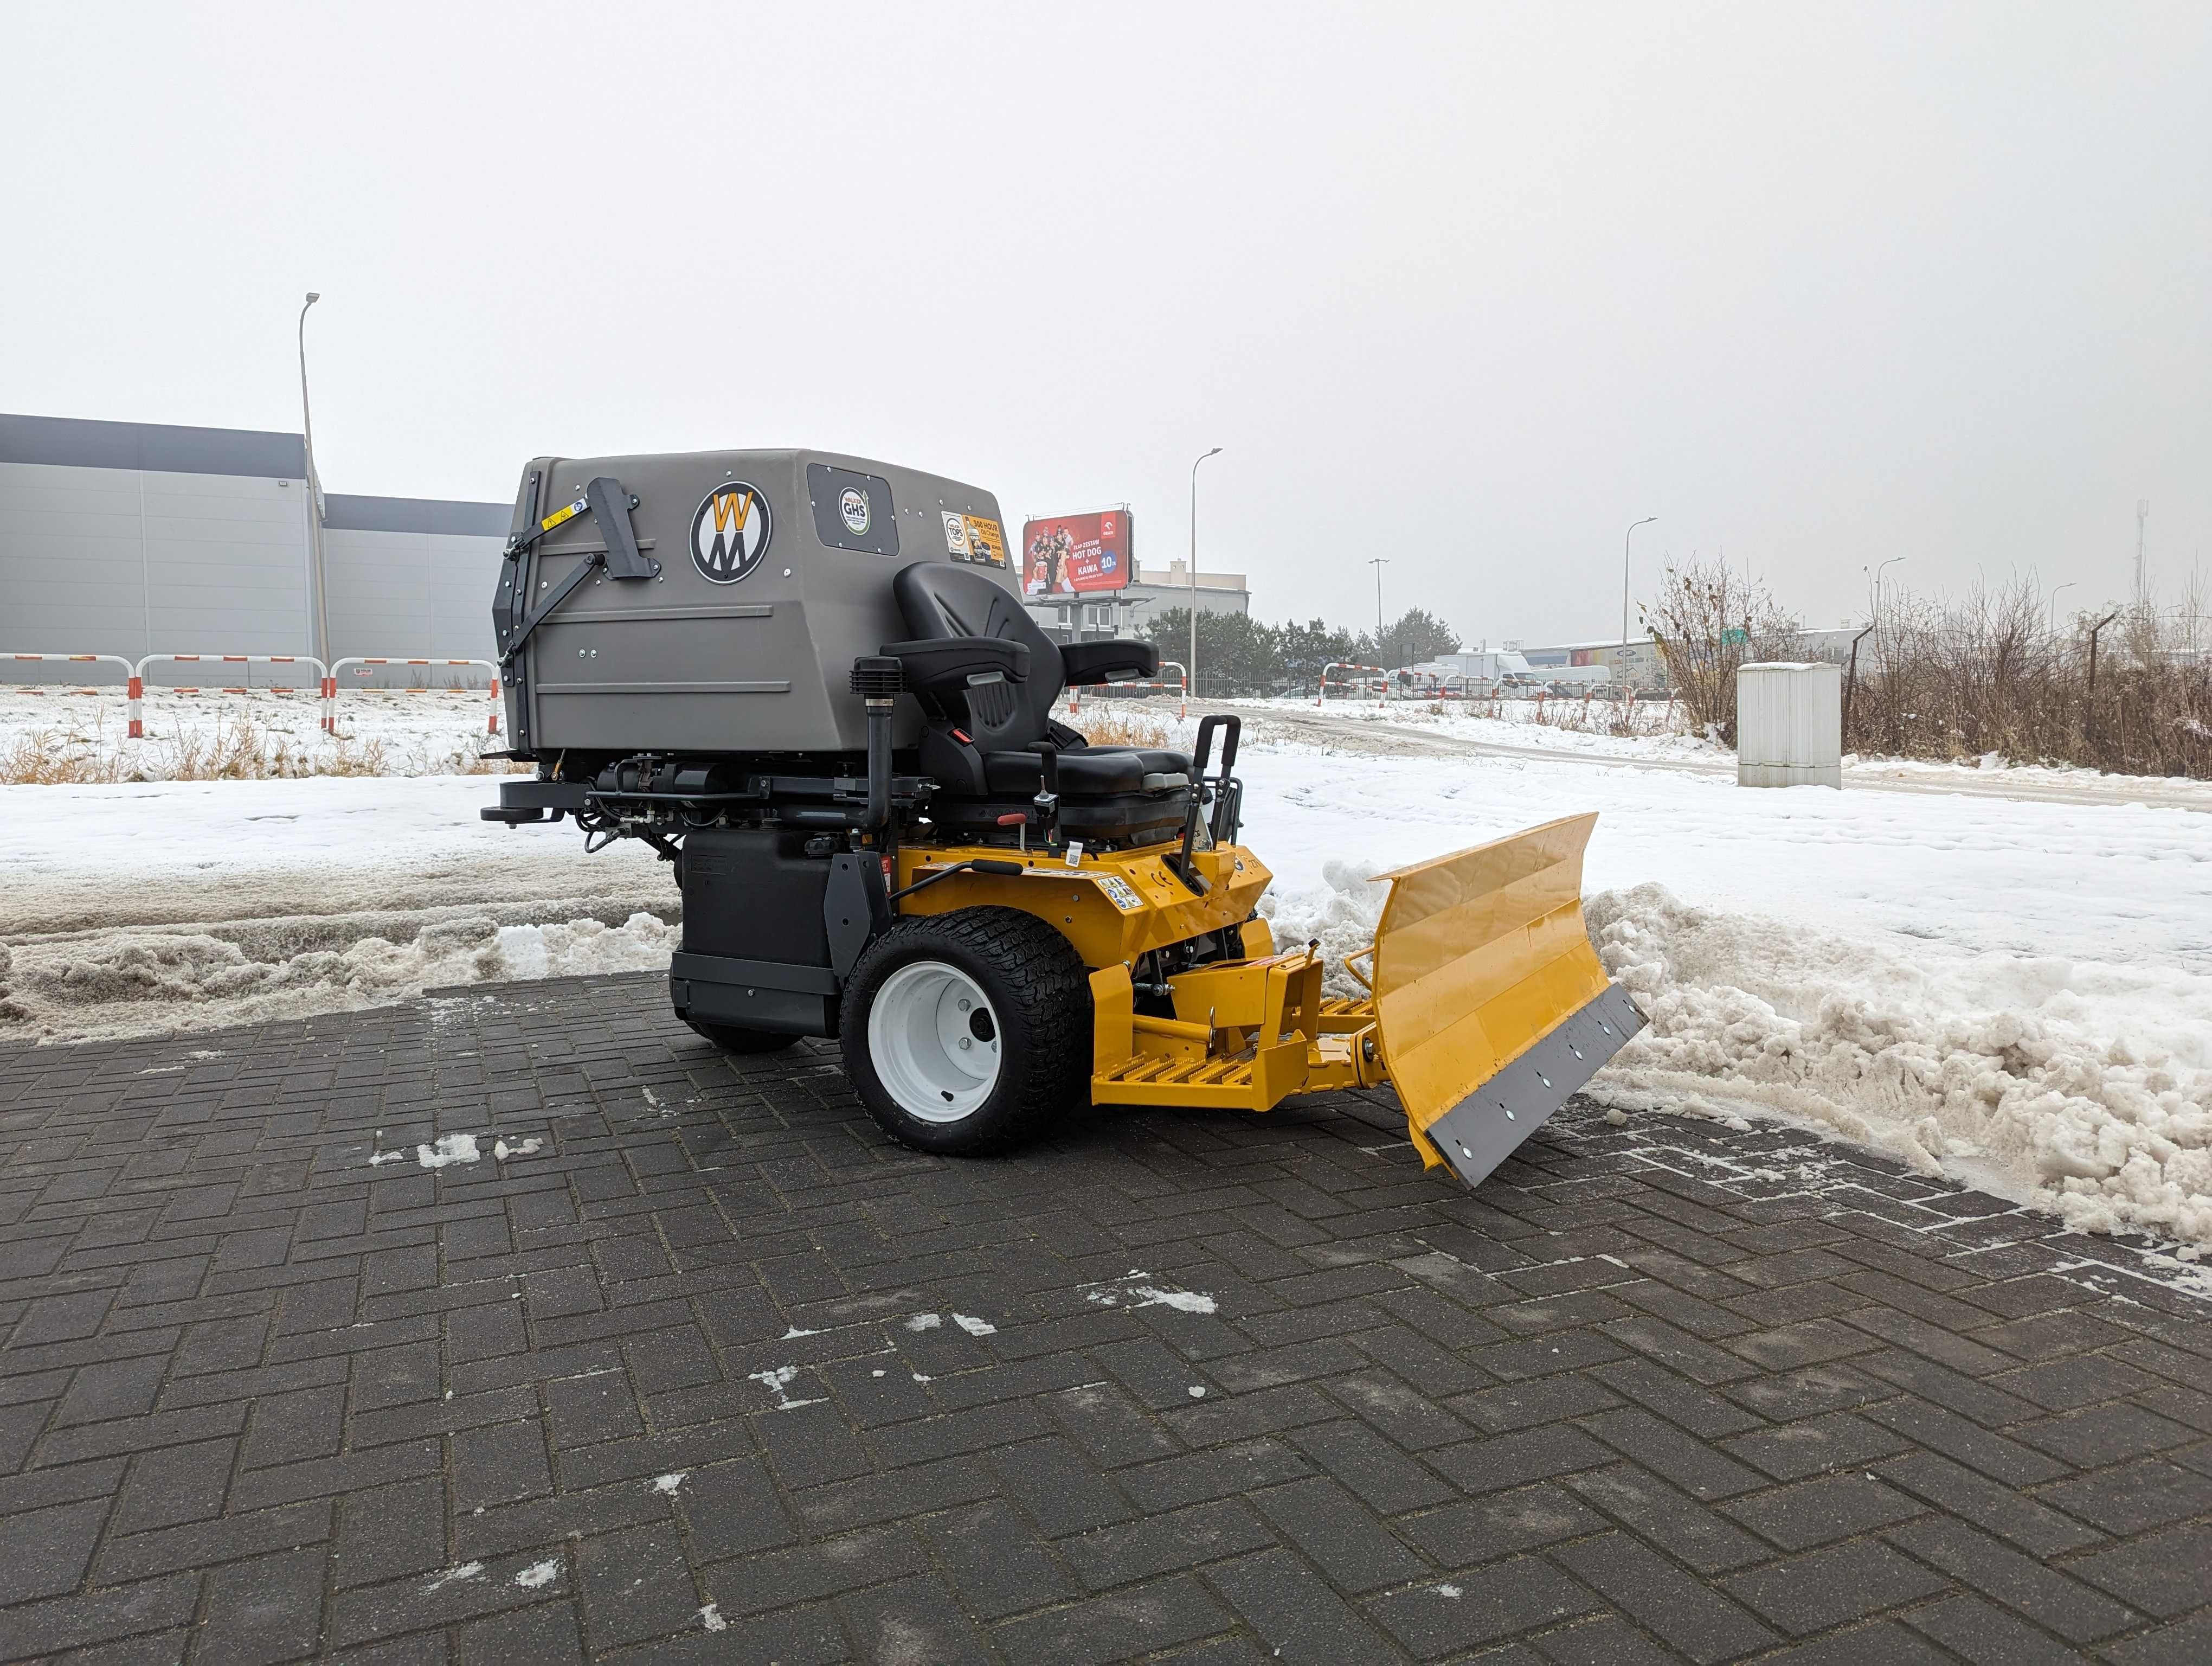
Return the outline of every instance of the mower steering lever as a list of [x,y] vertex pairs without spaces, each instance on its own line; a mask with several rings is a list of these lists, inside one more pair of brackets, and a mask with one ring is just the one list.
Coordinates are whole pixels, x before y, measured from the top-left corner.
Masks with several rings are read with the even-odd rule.
[[1197,896],[1205,896],[1211,891],[1208,880],[1196,871],[1192,859],[1198,827],[1202,815],[1207,782],[1206,770],[1211,757],[1213,734],[1217,729],[1226,729],[1221,772],[1213,781],[1216,810],[1208,824],[1209,836],[1217,846],[1234,839],[1236,815],[1228,800],[1232,789],[1231,775],[1241,729],[1241,718],[1234,714],[1210,714],[1201,719],[1193,753],[1193,781],[1181,846],[1170,865]]

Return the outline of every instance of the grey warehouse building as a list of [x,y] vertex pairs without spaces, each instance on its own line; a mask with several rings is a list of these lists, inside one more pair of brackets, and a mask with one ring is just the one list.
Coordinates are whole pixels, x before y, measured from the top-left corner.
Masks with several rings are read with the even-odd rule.
[[[316,652],[315,603],[304,440],[295,434],[0,414],[0,654],[112,654],[136,661],[149,653],[304,655]],[[331,657],[494,659],[489,605],[512,511],[510,504],[325,494],[323,539]],[[84,680],[67,667],[8,664],[15,680]],[[348,682],[408,682],[408,672],[396,671]],[[153,668],[149,679],[185,681]]]

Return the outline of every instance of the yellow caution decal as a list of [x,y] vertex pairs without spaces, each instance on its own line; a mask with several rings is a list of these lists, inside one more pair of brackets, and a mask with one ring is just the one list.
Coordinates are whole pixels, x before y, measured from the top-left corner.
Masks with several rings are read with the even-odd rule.
[[541,521],[540,529],[542,532],[553,530],[586,510],[588,506],[586,500],[580,499],[559,509]]

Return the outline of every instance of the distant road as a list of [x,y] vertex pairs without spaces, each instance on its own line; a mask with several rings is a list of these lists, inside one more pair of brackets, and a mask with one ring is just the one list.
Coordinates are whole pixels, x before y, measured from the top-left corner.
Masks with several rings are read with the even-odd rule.
[[[1452,734],[1427,726],[1244,702],[1192,701],[1193,715],[1232,712],[1265,721],[1279,733],[1317,742],[1332,742],[1382,756],[1497,756],[1601,768],[1661,770],[1733,779],[1732,761],[1638,757],[1553,746],[1491,741]],[[2136,804],[2212,813],[2212,785],[2176,787],[2160,779],[2085,775],[2079,781],[2024,779],[2014,772],[1959,770],[1925,775],[1883,763],[1846,767],[1844,782],[1847,788],[1941,796],[1949,794],[2087,806]]]

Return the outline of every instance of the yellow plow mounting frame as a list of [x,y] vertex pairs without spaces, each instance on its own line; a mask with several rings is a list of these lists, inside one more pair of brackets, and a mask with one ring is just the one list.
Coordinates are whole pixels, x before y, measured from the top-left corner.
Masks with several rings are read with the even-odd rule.
[[[1019,874],[953,871],[902,903],[902,914],[945,913],[976,906],[1015,907],[1044,920],[1066,936],[1089,968],[1094,1018],[1091,1093],[1095,1103],[1268,1110],[1291,1095],[1392,1083],[1407,1114],[1410,1137],[1429,1166],[1448,1164],[1470,1184],[1480,1183],[1644,1024],[1626,994],[1608,982],[1588,938],[1580,903],[1583,855],[1596,815],[1562,818],[1468,850],[1377,876],[1391,885],[1371,951],[1371,973],[1349,968],[1371,993],[1360,1000],[1324,997],[1322,960],[1310,945],[1277,953],[1266,923],[1250,915],[1271,875],[1250,850],[1229,844],[1193,854],[1206,889],[1197,895],[1156,850],[1076,854],[1068,860],[1023,852]],[[1201,965],[1167,979],[1174,1017],[1139,1011],[1131,967],[1145,951],[1234,928],[1244,958]],[[896,879],[902,888],[970,857],[1006,858],[1001,848],[902,851]]]

